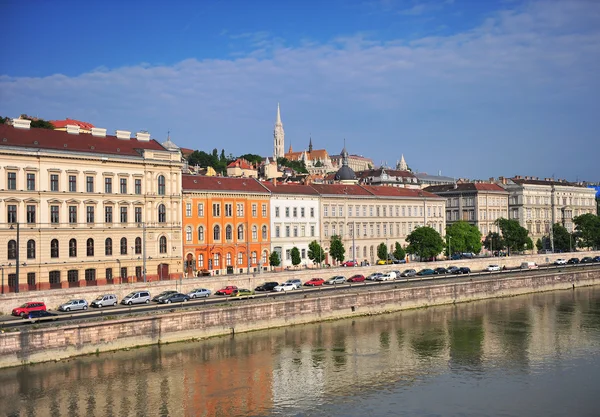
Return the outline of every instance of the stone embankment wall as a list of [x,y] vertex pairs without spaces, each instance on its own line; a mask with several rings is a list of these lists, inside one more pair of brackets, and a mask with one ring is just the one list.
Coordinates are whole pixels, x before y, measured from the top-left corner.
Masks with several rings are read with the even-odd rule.
[[10,314],[13,308],[18,306],[27,301],[44,301],[49,309],[57,309],[59,305],[71,299],[82,298],[90,302],[100,294],[116,294],[119,300],[132,291],[147,289],[154,295],[166,290],[177,290],[185,293],[197,287],[208,288],[214,292],[226,285],[235,285],[241,288],[248,288],[253,289],[263,282],[270,281],[283,282],[294,277],[305,281],[315,277],[328,278],[334,275],[343,275],[347,278],[355,274],[362,274],[366,276],[374,272],[385,272],[393,270],[432,268],[440,266],[468,266],[474,271],[480,270],[491,264],[497,264],[511,268],[520,266],[522,262],[529,261],[544,264],[560,258],[595,256],[600,255],[600,251],[595,252],[581,252],[566,254],[527,255],[496,258],[483,258],[467,259],[456,261],[443,261],[422,263],[418,262],[405,264],[391,265],[374,265],[366,267],[310,269],[292,270],[274,273],[231,275],[221,275],[204,277],[186,278],[179,281],[162,281],[147,283],[135,283],[89,287],[15,293],[0,295],[0,314]]
[[303,298],[289,297],[269,302],[245,302],[241,305],[210,308],[80,324],[17,331],[0,334],[0,367],[16,366],[29,363],[56,360],[74,356],[152,344],[198,339],[221,335],[369,314],[376,314],[406,309],[514,295],[534,292],[574,288],[575,286],[594,285],[600,283],[600,269],[557,271],[543,275],[522,275],[510,278],[500,276],[479,280],[423,286],[406,287],[400,284],[381,290],[341,292],[332,295],[316,293]]

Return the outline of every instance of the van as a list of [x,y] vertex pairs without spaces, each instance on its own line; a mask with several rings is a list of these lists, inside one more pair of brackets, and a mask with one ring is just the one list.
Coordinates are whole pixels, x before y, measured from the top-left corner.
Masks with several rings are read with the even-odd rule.
[[537,269],[538,267],[538,265],[534,262],[523,262],[520,267],[520,269]]
[[99,308],[107,306],[115,306],[117,303],[117,299],[116,295],[112,294],[104,294],[106,295],[101,295],[91,302],[91,306],[94,307],[99,307]]
[[146,303],[147,305],[150,301],[150,293],[147,291],[136,291],[138,292],[133,292],[125,296],[121,302],[121,304],[127,305],[138,304]]

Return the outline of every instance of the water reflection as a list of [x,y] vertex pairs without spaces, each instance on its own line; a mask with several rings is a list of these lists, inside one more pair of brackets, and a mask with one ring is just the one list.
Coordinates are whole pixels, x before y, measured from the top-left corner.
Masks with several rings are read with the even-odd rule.
[[[411,402],[425,392],[456,408],[445,408],[442,414],[464,413],[465,402],[458,404],[456,399],[465,395],[474,413],[520,415],[510,408],[492,410],[460,391],[448,396],[448,392],[475,380],[516,385],[551,366],[567,366],[568,361],[594,359],[595,371],[600,370],[597,358],[600,344],[600,288],[588,288],[419,310],[383,316],[371,317],[246,334],[200,342],[175,344],[85,357],[63,362],[0,370],[0,414],[13,416],[124,416],[135,415],[188,416],[345,415],[383,415],[400,407],[409,414],[436,414],[434,404],[411,406]],[[586,415],[585,402],[596,400],[583,398],[579,392],[579,414]],[[547,412],[551,415],[555,407],[549,399]],[[564,377],[556,375],[556,384]]]

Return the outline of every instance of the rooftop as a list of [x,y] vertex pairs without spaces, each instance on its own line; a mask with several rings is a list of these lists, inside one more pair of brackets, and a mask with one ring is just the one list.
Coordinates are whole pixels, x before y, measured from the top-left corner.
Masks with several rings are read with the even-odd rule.
[[499,192],[508,193],[505,189],[496,184],[486,183],[461,183],[457,184],[451,184],[435,185],[427,187],[423,190],[433,193],[458,192],[464,192],[487,191]]
[[182,175],[182,189],[185,191],[203,191],[238,192],[257,193],[268,194],[270,191],[254,178],[242,178],[220,177],[192,175]]

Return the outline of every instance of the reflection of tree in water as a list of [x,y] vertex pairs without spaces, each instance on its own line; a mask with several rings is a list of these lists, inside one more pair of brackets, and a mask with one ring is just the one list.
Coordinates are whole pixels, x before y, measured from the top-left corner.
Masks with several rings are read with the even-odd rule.
[[470,318],[461,320],[456,318],[448,322],[450,356],[451,366],[478,368],[481,366],[483,359],[483,345],[485,333],[483,326],[483,319],[481,315]]
[[323,325],[318,325],[314,333],[315,337],[313,341],[313,346],[311,350],[311,355],[313,367],[320,368],[323,364],[326,358],[325,354],[326,350],[324,347]]
[[166,377],[162,379],[160,388],[161,398],[160,415],[163,416],[169,416],[168,402],[170,389],[169,391],[169,382],[167,378]]
[[390,333],[386,331],[384,331],[380,333],[379,338],[380,347],[384,350],[389,350],[390,344]]
[[347,363],[346,344],[346,339],[347,335],[343,327],[339,326],[336,326],[333,333],[332,338],[332,344],[333,362],[335,367],[338,368],[345,365]]
[[446,344],[446,336],[444,330],[441,328],[429,328],[423,330],[421,333],[415,334],[411,341],[411,345],[414,352],[421,358],[427,358],[429,359],[439,357],[444,351]]
[[510,366],[524,369],[528,368],[529,358],[529,350],[531,326],[529,314],[526,307],[522,307],[518,309],[511,309],[503,312],[503,321],[501,337],[502,346],[504,357],[508,362]]

